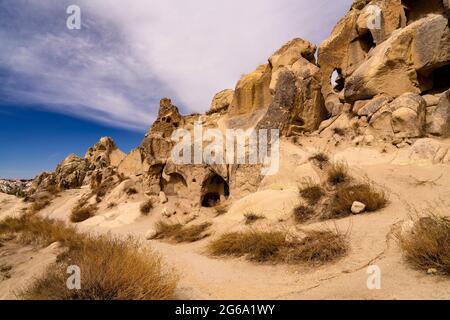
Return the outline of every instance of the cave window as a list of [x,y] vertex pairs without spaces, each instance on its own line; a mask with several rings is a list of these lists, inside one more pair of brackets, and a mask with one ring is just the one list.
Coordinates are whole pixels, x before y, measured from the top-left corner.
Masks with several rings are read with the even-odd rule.
[[361,47],[366,54],[369,53],[370,50],[376,46],[372,33],[369,31],[359,37],[358,40],[360,43]]
[[335,68],[331,76],[331,84],[333,88],[336,92],[339,92],[343,90],[345,84],[344,79],[342,76],[342,72],[340,68]]
[[448,90],[450,86],[450,76],[449,78],[450,70],[450,65],[446,65],[436,69],[432,71],[430,75],[426,78],[431,81],[432,85],[432,89],[430,91],[434,93],[441,92]]
[[204,207],[213,207],[219,204],[222,198],[228,198],[230,194],[229,190],[229,186],[227,182],[219,175],[215,174],[204,181],[202,188],[201,205]]

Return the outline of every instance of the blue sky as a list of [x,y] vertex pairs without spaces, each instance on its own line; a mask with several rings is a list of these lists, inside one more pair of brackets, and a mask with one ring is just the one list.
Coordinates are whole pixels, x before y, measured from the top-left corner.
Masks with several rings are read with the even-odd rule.
[[[159,98],[167,96],[185,113],[206,111],[215,92],[233,87],[242,74],[252,71],[257,65],[265,62],[274,51],[287,41],[295,37],[301,37],[318,44],[327,37],[336,23],[350,7],[352,0],[331,1],[327,0],[186,0],[0,0],[0,177],[29,178],[45,170],[50,170],[69,153],[84,154],[85,150],[102,136],[113,136],[120,148],[126,152],[137,146],[157,114]],[[81,8],[82,30],[67,30],[66,25],[66,8],[74,3]]]

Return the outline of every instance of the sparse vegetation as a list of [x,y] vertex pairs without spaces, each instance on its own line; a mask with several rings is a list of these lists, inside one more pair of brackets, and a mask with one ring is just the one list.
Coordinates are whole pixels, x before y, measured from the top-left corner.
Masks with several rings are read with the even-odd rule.
[[128,196],[130,196],[138,193],[138,191],[134,188],[130,187],[132,188],[127,188],[126,191],[125,191]]
[[310,161],[316,161],[321,169],[329,162],[329,157],[327,153],[323,151],[318,151],[309,158]]
[[36,200],[30,204],[30,205],[27,209],[27,213],[32,214],[34,214],[40,211],[51,204],[51,201],[47,198],[43,198],[45,199],[40,199]]
[[97,206],[92,204],[90,205],[86,205],[85,201],[81,200],[72,210],[70,217],[70,221],[76,223],[78,223],[86,220],[94,216],[98,208]]
[[244,214],[245,222],[245,224],[252,224],[258,220],[263,219],[265,219],[265,217],[261,215],[259,215],[253,212],[248,212]]
[[323,189],[319,184],[315,183],[310,179],[304,182],[299,191],[301,196],[311,205],[316,205],[321,199],[325,194],[324,190]]
[[117,203],[113,202],[111,202],[107,205],[107,209],[111,209],[117,206]]
[[207,222],[201,224],[184,227],[179,230],[174,236],[174,240],[177,242],[194,242],[202,239],[209,236],[210,235],[204,232],[211,226],[211,223]]
[[154,204],[152,199],[148,199],[140,205],[140,211],[142,215],[147,216],[153,208],[154,206]]
[[332,164],[331,165],[328,169],[327,174],[327,180],[330,185],[335,186],[345,182],[347,182],[351,179],[348,173],[348,166],[343,162],[337,162]]
[[[136,241],[132,239],[121,240],[105,236],[96,237],[78,234],[74,228],[66,227],[63,223],[24,214],[21,218],[8,218],[0,222],[0,234],[11,233],[20,233],[20,240],[27,244],[32,243],[46,246],[54,242],[60,242],[67,250],[58,256],[58,262],[50,266],[42,277],[34,281],[30,286],[18,294],[23,299],[67,300],[136,300],[145,299],[156,300],[173,298],[174,292],[178,278],[172,270],[166,270],[160,256],[149,250],[144,248]],[[68,265],[78,265],[83,271],[83,279],[81,290],[69,290],[66,285],[67,275],[66,271]]]
[[202,239],[210,235],[204,232],[211,226],[211,223],[207,222],[197,225],[188,226],[184,226],[179,223],[170,223],[162,221],[158,221],[155,226],[156,234],[153,239],[171,239],[179,243],[182,242],[194,242]]
[[345,136],[345,130],[344,128],[336,127],[334,128],[333,129],[333,133],[340,136]]
[[372,183],[368,182],[350,186],[343,186],[338,189],[331,200],[329,214],[333,217],[343,217],[351,214],[351,209],[353,202],[357,201],[366,205],[366,211],[371,212],[384,208],[388,202],[387,196],[383,190],[375,188]]
[[294,218],[297,223],[303,223],[309,220],[313,217],[315,213],[313,208],[311,206],[299,205],[295,207],[293,212]]
[[320,264],[332,261],[346,254],[348,250],[348,242],[345,235],[336,230],[312,231],[307,232],[305,237],[301,239],[286,240],[286,233],[279,231],[262,231],[250,230],[248,231],[227,233],[223,235],[209,244],[209,250],[212,255],[221,256],[246,256],[250,261],[263,262],[304,263],[313,264]]
[[410,232],[397,233],[397,237],[401,248],[406,259],[410,264],[419,269],[425,271],[432,268],[446,275],[450,275],[450,218],[436,215],[437,214],[429,214],[429,215],[416,219]]

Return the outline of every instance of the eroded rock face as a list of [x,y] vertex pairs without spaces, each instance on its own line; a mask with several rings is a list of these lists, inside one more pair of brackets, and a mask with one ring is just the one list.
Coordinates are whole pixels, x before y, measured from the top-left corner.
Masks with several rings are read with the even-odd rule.
[[221,91],[218,93],[213,97],[209,111],[209,113],[214,113],[223,111],[227,111],[233,100],[234,92],[234,90],[228,89]]
[[266,108],[271,103],[272,99],[269,88],[271,79],[271,67],[267,64],[258,67],[256,70],[249,74],[243,76],[238,82],[234,91],[234,96],[229,111],[229,115],[239,115],[252,112],[260,108]]
[[448,90],[444,93],[443,93],[438,101],[438,104],[434,106],[432,105],[427,108],[427,132],[433,135],[447,137],[450,135],[450,90]]
[[108,137],[103,137],[92,147],[85,153],[85,159],[72,154],[65,158],[56,168],[54,172],[50,173],[43,173],[39,175],[33,180],[29,193],[34,193],[47,190],[63,190],[67,189],[78,188],[84,185],[91,184],[93,179],[92,176],[95,171],[103,171],[107,172],[108,168],[114,168],[124,159],[125,155],[122,151],[118,149],[114,141]]
[[373,115],[369,123],[379,134],[389,136],[394,136],[398,138],[414,138],[423,136],[425,127],[426,107],[425,100],[419,95],[412,93],[405,93],[389,104],[383,106],[375,113]]

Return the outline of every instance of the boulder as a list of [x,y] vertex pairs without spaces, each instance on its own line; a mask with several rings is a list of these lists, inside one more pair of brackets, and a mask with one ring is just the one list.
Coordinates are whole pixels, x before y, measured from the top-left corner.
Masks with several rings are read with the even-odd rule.
[[410,138],[419,137],[424,134],[425,120],[425,100],[420,96],[413,93],[407,93],[402,95],[389,104],[385,105],[375,112],[369,122],[370,126],[380,133],[381,135],[390,136],[394,136],[398,138]]
[[213,97],[209,111],[209,113],[215,113],[228,110],[229,107],[232,102],[234,94],[234,90],[228,89],[221,91],[218,93]]
[[412,161],[424,161],[422,160],[430,161],[434,163],[450,163],[450,158],[449,145],[430,138],[424,138],[416,141],[413,145],[410,152],[409,157]]
[[357,113],[358,116],[366,116],[369,118],[381,108],[386,105],[390,101],[389,97],[388,97],[384,95],[380,95],[368,101],[358,108]]
[[433,14],[412,23],[406,27],[396,31],[385,41],[372,50],[365,61],[355,70],[345,83],[345,100],[352,102],[358,100],[368,99],[379,94],[385,94],[395,97],[407,92],[420,93],[433,87],[432,78],[428,78],[432,71],[450,63],[449,35],[447,19],[440,15]]
[[440,98],[438,104],[434,106],[427,108],[427,132],[433,135],[448,137],[450,134],[450,90],[447,90]]

